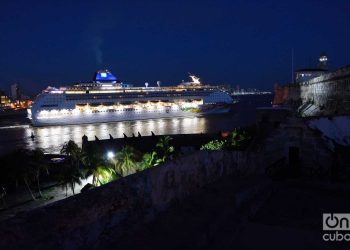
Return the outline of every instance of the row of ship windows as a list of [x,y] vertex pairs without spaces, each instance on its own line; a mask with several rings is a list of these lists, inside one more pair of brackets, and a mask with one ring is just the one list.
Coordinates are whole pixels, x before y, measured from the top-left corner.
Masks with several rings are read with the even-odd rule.
[[[98,113],[111,112],[126,111],[140,112],[144,112],[144,111],[132,109],[125,109],[121,110],[105,110],[103,111],[93,110],[92,113]],[[149,110],[146,112],[162,112],[164,111],[169,112],[170,109],[165,109],[167,110],[155,110],[149,111]]]
[[[137,113],[145,112],[145,110],[141,110],[129,109],[125,109],[121,110],[100,110],[102,111],[97,110],[93,110],[92,113],[114,113],[120,111],[124,111],[129,112],[131,111]],[[148,113],[152,113],[163,112],[169,113],[171,109],[165,109],[163,110],[146,110]],[[63,112],[65,113],[61,113],[64,114],[73,114],[73,112]]]
[[[90,99],[109,99],[128,98],[141,98],[145,96],[141,95],[132,95],[128,94],[126,95],[83,95],[67,95],[66,98],[68,100],[76,100],[85,99],[83,100]],[[184,94],[178,94],[156,95],[149,95],[146,97],[172,97],[191,96],[198,96],[198,93],[186,93]]]

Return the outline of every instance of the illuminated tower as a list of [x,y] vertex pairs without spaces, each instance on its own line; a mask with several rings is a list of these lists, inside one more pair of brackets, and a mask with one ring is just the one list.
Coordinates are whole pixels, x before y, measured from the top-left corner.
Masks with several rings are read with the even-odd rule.
[[322,53],[321,54],[319,58],[319,61],[318,68],[326,70],[328,69],[327,63],[328,59],[325,53],[324,52]]

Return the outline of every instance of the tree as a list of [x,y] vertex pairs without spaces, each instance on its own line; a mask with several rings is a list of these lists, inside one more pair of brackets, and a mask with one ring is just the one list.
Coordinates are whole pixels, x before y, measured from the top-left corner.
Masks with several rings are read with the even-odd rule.
[[127,145],[122,148],[120,152],[118,152],[116,156],[115,169],[116,174],[120,174],[120,176],[125,176],[136,172],[136,168],[137,166],[135,158],[135,153],[134,149],[130,146]]
[[80,170],[70,164],[64,163],[60,168],[60,170],[55,179],[60,183],[65,190],[66,192],[66,196],[68,196],[68,187],[70,187],[72,191],[73,194],[76,194],[75,193],[74,189],[76,184],[81,184],[81,182],[80,178],[82,178],[82,175]]
[[30,185],[36,178],[36,170],[34,169],[32,164],[29,164],[31,160],[30,157],[30,153],[28,150],[24,149],[20,149],[15,152],[15,157],[13,157],[13,165],[16,171],[15,170],[16,174],[13,177],[17,184],[19,181],[23,181],[33,200],[36,200],[36,198],[30,187]]
[[42,195],[40,187],[40,176],[44,171],[47,175],[49,174],[48,165],[45,160],[45,158],[43,150],[39,148],[38,148],[29,152],[30,154],[30,162],[28,163],[33,170],[34,172],[38,190],[41,198],[42,196]]
[[150,168],[151,168],[158,165],[163,161],[157,157],[157,153],[154,151],[150,152],[152,153],[145,153],[143,156],[142,161],[140,165],[140,170],[144,170]]
[[23,183],[29,192],[33,200],[37,199],[30,186],[35,182],[36,183],[39,195],[42,196],[40,185],[40,176],[44,173],[48,174],[48,165],[46,162],[43,150],[39,148],[33,150],[19,149],[9,155],[3,159],[5,174],[1,176],[1,182],[7,186],[12,184],[10,183],[14,183],[16,187],[21,183]]
[[83,163],[87,171],[87,173],[85,173],[85,178],[90,175],[94,176],[93,177],[92,184],[95,186],[101,185],[117,179],[117,176],[114,169],[109,167],[108,166],[106,159],[104,158],[102,153],[97,150],[99,149],[94,149],[93,151],[84,153],[85,157],[83,157]]
[[158,149],[161,161],[164,162],[169,159],[171,159],[173,158],[174,148],[171,144],[172,138],[169,136],[162,136],[159,140],[156,146]]
[[119,176],[118,176],[113,168],[103,167],[98,167],[96,170],[96,186],[103,185],[119,178]]
[[75,167],[79,168],[80,164],[82,161],[84,157],[83,151],[81,149],[74,141],[70,140],[64,144],[61,150],[61,154],[64,154],[70,157],[71,165],[75,166]]

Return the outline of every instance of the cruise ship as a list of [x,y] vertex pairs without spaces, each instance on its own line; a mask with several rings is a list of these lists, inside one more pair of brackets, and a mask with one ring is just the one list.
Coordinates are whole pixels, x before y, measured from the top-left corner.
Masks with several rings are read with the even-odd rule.
[[120,82],[109,70],[101,70],[95,73],[93,81],[88,83],[80,83],[69,86],[56,88],[49,87],[36,97],[32,105],[28,111],[28,116],[34,126],[61,125],[108,122],[147,119],[179,117],[191,117],[214,113],[221,113],[228,112],[234,102],[232,98],[222,86],[211,86],[200,82],[198,77],[190,74],[191,81],[181,83],[177,86],[161,86],[160,82],[151,87],[147,82],[144,87],[136,87]]

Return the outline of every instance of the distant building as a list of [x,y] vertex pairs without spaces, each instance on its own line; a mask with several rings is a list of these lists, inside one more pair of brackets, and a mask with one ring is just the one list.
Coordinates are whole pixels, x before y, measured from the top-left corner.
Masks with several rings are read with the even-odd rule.
[[11,101],[9,97],[2,91],[0,89],[0,108],[6,108],[10,107],[11,103]]
[[11,87],[11,97],[12,101],[20,100],[21,98],[20,88],[18,83],[14,83],[16,84],[12,84]]

